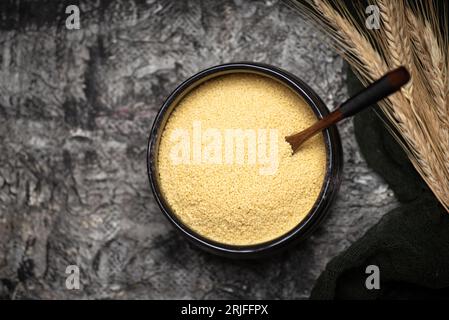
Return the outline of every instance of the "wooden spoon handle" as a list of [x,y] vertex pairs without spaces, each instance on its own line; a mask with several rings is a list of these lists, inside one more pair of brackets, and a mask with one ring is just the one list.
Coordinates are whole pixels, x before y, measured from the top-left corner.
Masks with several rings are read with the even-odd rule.
[[290,144],[294,154],[303,142],[322,130],[327,128],[343,119],[354,115],[355,114],[385,98],[397,91],[410,80],[410,75],[404,66],[389,72],[379,79],[340,105],[340,107],[318,121],[313,125],[303,131],[286,137],[286,141]]
[[387,97],[397,91],[410,80],[410,74],[404,67],[400,67],[389,72],[378,80],[374,82],[357,94],[349,99],[340,106],[339,109],[342,114],[343,118],[349,117],[374,104]]

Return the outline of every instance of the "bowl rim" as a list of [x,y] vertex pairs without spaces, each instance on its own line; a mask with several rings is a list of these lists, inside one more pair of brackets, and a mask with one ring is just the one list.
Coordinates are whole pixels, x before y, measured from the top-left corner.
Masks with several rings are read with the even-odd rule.
[[274,239],[261,243],[249,245],[231,245],[217,242],[201,235],[182,222],[171,209],[162,192],[158,180],[157,164],[159,141],[167,120],[181,99],[199,85],[210,79],[232,73],[252,73],[270,77],[288,86],[306,101],[318,118],[322,117],[330,112],[322,100],[304,81],[290,73],[279,68],[266,64],[250,62],[236,62],[217,65],[198,72],[177,86],[165,100],[154,119],[148,140],[147,151],[147,172],[153,194],[161,210],[171,223],[189,240],[203,249],[219,255],[236,258],[257,257],[276,252],[292,243],[306,239],[324,218],[337,193],[341,180],[341,174],[343,162],[343,155],[340,138],[337,128],[333,126],[323,131],[324,140],[326,147],[326,172],[320,192],[313,206],[304,218],[290,231]]

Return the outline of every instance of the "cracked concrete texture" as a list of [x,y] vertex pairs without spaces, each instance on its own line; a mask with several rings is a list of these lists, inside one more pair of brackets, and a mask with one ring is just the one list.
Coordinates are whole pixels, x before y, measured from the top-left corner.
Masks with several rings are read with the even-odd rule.
[[[155,114],[165,98],[179,83],[194,73],[212,65],[241,60],[263,62],[279,66],[297,75],[312,86],[328,105],[332,106],[346,98],[345,67],[341,59],[325,44],[316,28],[303,21],[294,11],[278,1],[105,1],[81,3],[81,30],[67,30],[64,26],[66,15],[63,1],[24,2],[26,10],[15,11],[14,1],[2,3],[8,13],[0,18],[0,297],[5,298],[238,298],[307,298],[314,282],[329,260],[347,247],[396,204],[393,194],[382,180],[366,166],[354,138],[352,122],[348,120],[339,126],[344,148],[345,166],[340,193],[327,219],[309,240],[278,256],[258,261],[233,261],[206,254],[188,244],[172,227],[161,213],[152,196],[146,173],[146,148],[148,134]],[[81,290],[66,290],[66,266],[77,264],[81,271]]]

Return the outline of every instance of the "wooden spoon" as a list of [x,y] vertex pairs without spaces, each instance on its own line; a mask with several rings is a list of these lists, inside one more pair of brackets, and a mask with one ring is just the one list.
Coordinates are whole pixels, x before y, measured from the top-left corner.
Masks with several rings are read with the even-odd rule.
[[410,75],[406,68],[401,66],[401,67],[389,72],[381,78],[371,84],[360,92],[343,103],[335,110],[308,128],[298,133],[285,137],[286,141],[290,144],[294,154],[298,150],[299,146],[307,140],[322,130],[325,129],[343,119],[352,116],[368,107],[373,105],[397,91],[410,80]]

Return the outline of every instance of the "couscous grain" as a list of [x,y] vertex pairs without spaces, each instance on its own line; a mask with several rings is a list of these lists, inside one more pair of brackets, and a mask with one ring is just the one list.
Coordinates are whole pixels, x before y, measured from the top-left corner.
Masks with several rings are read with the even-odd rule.
[[[295,155],[283,137],[308,127],[316,121],[316,117],[306,102],[288,87],[268,77],[243,73],[220,76],[208,81],[196,88],[181,100],[174,110],[166,124],[159,147],[158,168],[161,190],[168,204],[183,223],[202,236],[221,243],[232,245],[252,245],[272,240],[286,233],[299,224],[311,209],[318,197],[323,184],[326,168],[326,150],[322,135],[317,135],[303,145]],[[263,151],[276,156],[271,164],[254,162],[260,154],[250,159],[249,141],[244,161],[231,162],[215,157],[213,161],[203,161],[210,142],[203,135],[197,147],[195,160],[195,141],[190,141],[183,159],[188,161],[173,163],[173,147],[178,141],[173,140],[174,132],[181,129],[191,140],[196,137],[194,123],[201,125],[202,133],[211,128],[216,135],[227,130],[254,130],[256,138],[261,138],[260,132],[266,132],[267,138],[262,141],[269,142],[269,132],[277,132],[276,146],[268,144]],[[224,142],[215,152],[223,155],[227,152],[223,137],[219,136],[217,141]],[[261,168],[271,166],[272,170],[264,174]],[[260,140],[256,150],[261,149]]]

